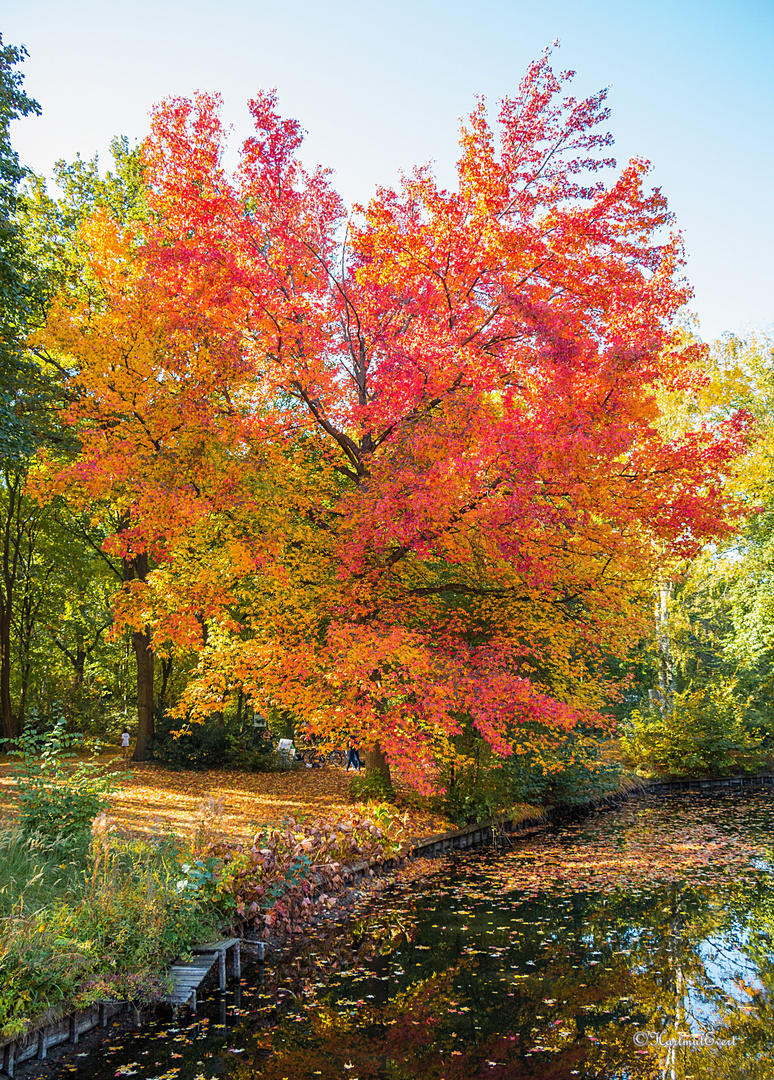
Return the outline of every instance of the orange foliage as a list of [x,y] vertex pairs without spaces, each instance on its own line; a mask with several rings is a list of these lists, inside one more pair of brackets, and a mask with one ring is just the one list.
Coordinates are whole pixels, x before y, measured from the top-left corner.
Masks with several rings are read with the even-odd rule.
[[744,443],[746,418],[668,438],[659,432],[656,390],[694,386],[700,354],[674,331],[674,318],[688,297],[680,242],[661,192],[646,190],[647,163],[633,159],[609,185],[604,92],[581,102],[567,97],[546,56],[531,66],[516,98],[503,101],[495,130],[480,103],[462,131],[457,190],[440,190],[428,168],[415,171],[397,191],[383,189],[348,221],[324,170],[308,174],[299,163],[300,127],[278,115],[274,95],[260,93],[250,105],[256,128],[233,175],[226,174],[217,98],[174,99],[157,106],[145,150],[149,218],[136,234],[103,216],[90,223],[92,287],[59,300],[39,343],[67,357],[78,399],[67,415],[82,439],[78,461],[56,471],[55,485],[81,501],[108,500],[131,520],[109,543],[121,555],[148,552],[155,568],[146,581],[129,583],[116,601],[117,626],[151,627],[155,649],[194,651],[200,662],[180,708],[205,717],[238,685],[258,701],[281,703],[325,734],[352,732],[367,746],[378,742],[426,785],[429,767],[467,713],[498,754],[509,753],[515,724],[537,720],[559,731],[592,720],[612,690],[601,675],[606,656],[624,656],[637,631],[655,557],[684,556],[730,526],[722,469]]

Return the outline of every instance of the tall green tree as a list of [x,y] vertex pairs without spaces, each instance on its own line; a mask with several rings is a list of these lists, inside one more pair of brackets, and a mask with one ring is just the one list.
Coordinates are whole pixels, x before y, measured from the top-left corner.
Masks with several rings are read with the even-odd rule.
[[28,488],[35,471],[34,456],[41,447],[63,460],[77,449],[77,434],[58,424],[53,404],[66,407],[65,372],[54,357],[30,347],[30,332],[45,320],[51,297],[65,286],[83,291],[89,288],[79,241],[81,224],[101,206],[123,221],[142,216],[140,157],[125,138],[113,140],[114,171],[101,177],[97,161],[58,162],[55,171],[61,197],[50,197],[43,180],[23,167],[9,137],[11,121],[42,110],[24,91],[20,65],[27,53],[24,48],[4,44],[0,37],[0,734],[10,738],[20,731],[30,701],[45,709],[53,695],[72,704],[76,714],[87,705],[87,668],[93,657],[105,652],[104,635],[108,622],[105,578],[112,564],[95,549],[95,531],[59,499],[44,506]]
[[4,44],[0,35],[0,456],[6,460],[17,460],[31,451],[34,442],[29,420],[29,403],[24,401],[23,391],[29,390],[34,369],[25,351],[24,342],[35,304],[35,274],[26,254],[23,231],[18,214],[21,182],[27,174],[10,142],[10,125],[13,120],[41,111],[38,103],[28,96],[22,88],[23,76],[17,68],[27,54],[25,48]]
[[708,406],[712,412],[744,408],[756,418],[755,440],[747,457],[740,462],[733,481],[748,510],[743,527],[734,539],[707,553],[693,569],[688,584],[693,613],[684,669],[695,678],[712,678],[714,673],[735,679],[738,696],[751,725],[763,728],[774,743],[774,709],[771,704],[774,687],[774,340],[762,338],[741,339],[729,335],[713,347],[713,393]]
[[[128,139],[121,137],[112,141],[113,169],[102,176],[97,158],[87,161],[79,157],[72,163],[58,161],[54,172],[62,196],[52,199],[41,180],[35,183],[25,202],[25,211],[30,247],[44,273],[47,299],[59,291],[84,299],[86,305],[99,310],[103,302],[100,287],[89,265],[89,249],[83,238],[83,227],[94,215],[106,214],[122,228],[131,224],[139,232],[147,212],[140,148],[131,148]],[[136,664],[138,731],[135,758],[146,758],[154,734],[153,717],[154,660],[148,629],[134,628],[130,634]],[[96,646],[101,638],[102,620],[100,616],[90,628],[80,625],[76,618],[71,628],[76,638],[73,648],[56,639],[53,644],[71,660],[77,681],[83,679],[84,650],[89,639]],[[136,557],[124,557],[119,560],[116,585],[125,587],[135,580],[144,581],[149,569],[148,554],[141,553]],[[106,507],[105,501],[89,499],[88,504],[70,508],[78,520],[93,518],[91,523],[97,530],[115,508]],[[57,369],[66,386],[70,373],[60,353],[37,346],[36,355],[41,363]],[[64,428],[57,440],[54,455],[63,461],[79,449],[77,431],[72,431],[69,443]],[[79,397],[79,390],[71,384],[65,392],[70,394],[69,406]],[[118,511],[119,531],[128,529],[129,521]],[[82,534],[88,539],[94,531],[87,523]],[[84,612],[96,610],[89,604],[78,609]],[[107,557],[104,562],[115,569],[115,565]]]
[[[728,334],[712,346],[706,361],[706,386],[694,401],[698,421],[711,422],[743,411],[753,418],[748,453],[738,459],[726,485],[745,510],[735,534],[706,546],[696,558],[673,568],[656,621],[651,649],[653,685],[659,684],[644,718],[637,721],[638,735],[629,741],[642,758],[662,767],[668,751],[671,767],[693,772],[699,759],[707,770],[754,766],[762,753],[774,749],[774,524],[774,341],[767,339],[741,339]],[[671,702],[662,692],[665,659],[670,666]],[[673,422],[683,423],[678,406],[671,411]],[[652,749],[658,742],[662,760],[654,759]]]
[[27,457],[35,446],[34,425],[30,421],[34,396],[34,366],[25,351],[24,342],[31,321],[34,304],[34,273],[27,257],[19,215],[19,185],[28,172],[22,166],[10,140],[10,125],[13,120],[41,111],[38,103],[29,97],[22,88],[23,78],[18,66],[26,55],[25,48],[4,44],[0,36],[0,458],[4,466],[0,478],[0,618],[0,726],[5,736],[16,734],[10,692],[12,654],[11,633],[15,595],[20,573],[19,563],[24,531],[21,516],[21,501]]

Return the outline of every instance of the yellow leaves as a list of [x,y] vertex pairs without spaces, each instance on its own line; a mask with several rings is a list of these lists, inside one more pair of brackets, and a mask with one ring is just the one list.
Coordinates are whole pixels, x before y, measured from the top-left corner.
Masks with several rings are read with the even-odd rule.
[[154,649],[192,654],[193,675],[178,708],[203,716],[236,687],[258,701],[273,701],[328,733],[349,729],[424,773],[457,728],[454,713],[469,710],[496,750],[505,752],[506,723],[542,712],[549,727],[566,727],[599,706],[608,691],[597,674],[603,654],[623,655],[637,630],[643,583],[654,560],[650,536],[675,544],[688,532],[681,496],[692,476],[674,483],[655,429],[654,379],[667,387],[662,423],[683,430],[692,345],[671,335],[667,324],[684,288],[675,278],[678,245],[664,250],[654,279],[651,240],[667,210],[660,195],[643,194],[644,163],[635,161],[611,190],[591,195],[575,185],[575,164],[545,152],[546,131],[579,149],[602,115],[551,110],[540,86],[557,83],[544,57],[500,115],[504,148],[498,158],[482,103],[463,132],[459,192],[441,191],[428,169],[407,178],[400,193],[380,192],[348,236],[348,251],[336,247],[341,205],[322,175],[306,176],[296,159],[299,125],[279,119],[271,94],[251,105],[257,128],[234,178],[220,164],[224,136],[214,96],[164,103],[155,111],[145,159],[152,181],[146,243],[101,215],[82,234],[92,258],[88,287],[59,299],[40,341],[67,358],[75,403],[67,416],[81,440],[81,454],[52,481],[81,501],[104,500],[122,511],[116,554],[147,553],[152,572],[117,598],[117,627],[151,627]]
[[749,339],[727,338],[713,345],[708,365],[709,380],[698,396],[698,405],[705,417],[728,417],[738,410],[744,410],[755,416],[756,422],[748,452],[736,462],[731,479],[731,490],[749,502],[763,497],[768,479],[774,470],[774,428],[770,422],[774,405],[774,386],[772,362],[772,346],[771,341],[753,336]]

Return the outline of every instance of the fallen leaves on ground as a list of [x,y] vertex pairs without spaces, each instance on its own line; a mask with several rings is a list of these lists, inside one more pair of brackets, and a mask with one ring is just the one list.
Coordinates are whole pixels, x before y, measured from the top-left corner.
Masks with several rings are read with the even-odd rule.
[[[347,790],[352,773],[335,766],[274,773],[250,773],[237,770],[212,770],[205,772],[174,772],[157,763],[132,763],[127,771],[116,758],[115,767],[120,779],[120,790],[113,796],[109,817],[121,832],[129,835],[146,837],[170,831],[189,838],[204,826],[212,836],[247,842],[262,826],[278,824],[286,817],[298,818],[344,816],[354,807]],[[398,785],[398,812],[401,824],[395,823],[400,840],[416,839],[446,831],[454,827],[444,817],[407,803]],[[0,808],[4,817],[15,805],[10,760],[0,762]],[[390,834],[391,828],[385,823],[385,831]]]

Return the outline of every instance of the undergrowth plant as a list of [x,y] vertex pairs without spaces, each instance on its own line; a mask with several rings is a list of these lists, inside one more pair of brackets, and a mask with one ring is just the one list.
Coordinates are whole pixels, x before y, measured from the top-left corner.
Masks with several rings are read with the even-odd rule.
[[103,999],[151,1001],[161,998],[166,988],[165,971],[169,961],[218,931],[224,918],[202,888],[180,888],[186,862],[177,845],[166,838],[139,842],[115,837],[102,814],[94,821],[86,867],[76,862],[57,864],[55,850],[38,841],[24,845],[25,835],[19,826],[0,833],[0,1034],[17,1034],[39,1015],[52,1007],[82,1007]]
[[84,865],[83,860],[75,857],[75,853],[55,850],[43,836],[27,834],[17,823],[0,830],[0,921],[11,914],[22,915],[31,913],[75,894],[80,888]]
[[59,710],[52,727],[42,732],[37,731],[34,717],[19,737],[13,741],[9,754],[16,759],[13,771],[13,781],[19,802],[21,828],[27,837],[36,835],[61,848],[87,844],[91,822],[108,804],[110,795],[116,789],[116,777],[97,758],[97,747],[86,759],[78,758],[77,751],[82,748],[83,735],[67,731],[66,720]]
[[503,768],[506,778],[509,799],[542,805],[579,805],[605,797],[619,790],[621,782],[621,766],[616,762],[608,759],[603,752],[602,733],[580,727],[557,738],[544,738],[540,744],[528,745],[504,761]]
[[346,866],[363,861],[382,861],[395,853],[399,845],[367,814],[352,813],[346,820],[327,819],[301,822],[288,817],[280,827],[266,829],[257,835],[250,847],[211,845],[208,854],[220,861],[206,885],[215,901],[233,905],[234,912],[244,923],[253,925],[264,938],[278,931],[288,933],[304,927],[311,919],[338,904],[336,895],[346,888],[342,871]]
[[522,738],[513,746],[513,753],[506,757],[496,756],[483,739],[468,737],[461,748],[441,766],[439,776],[445,791],[435,805],[459,826],[508,815],[523,806],[578,805],[607,796],[620,788],[621,766],[603,756],[600,732],[579,728],[555,737],[525,723],[521,732]]
[[719,680],[713,684],[699,688],[691,686],[674,696],[673,708],[663,713],[655,707],[648,711],[633,711],[620,743],[629,764],[641,769],[649,769],[662,774],[717,775],[732,772],[751,772],[761,767],[767,759],[764,732],[749,729],[745,722],[745,703],[737,697],[733,680]]
[[393,787],[388,783],[380,772],[371,772],[356,772],[348,781],[348,792],[351,799],[356,802],[394,802],[395,794]]

